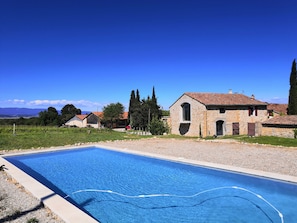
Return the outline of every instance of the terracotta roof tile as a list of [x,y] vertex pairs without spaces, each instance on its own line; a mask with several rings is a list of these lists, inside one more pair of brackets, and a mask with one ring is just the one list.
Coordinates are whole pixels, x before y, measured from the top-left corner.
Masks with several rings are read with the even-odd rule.
[[122,116],[122,119],[128,119],[128,112],[124,112]]
[[268,103],[267,110],[271,110],[277,113],[282,114],[287,114],[287,112],[288,104],[269,104]]
[[262,123],[262,124],[266,125],[264,124],[273,125],[290,125],[297,126],[297,115],[286,115],[284,116],[278,116],[270,119]]
[[192,98],[207,106],[208,105],[223,105],[227,106],[238,105],[263,105],[267,105],[267,103],[257,100],[251,97],[246,96],[242,94],[232,93],[228,94],[216,93],[198,93],[188,92],[184,94],[187,95]]
[[84,120],[87,116],[88,115],[77,115],[75,116],[81,120]]
[[[104,113],[102,112],[92,112],[93,114],[100,118],[103,118]],[[124,112],[121,119],[128,119],[128,112]]]
[[103,117],[103,112],[92,112],[93,114],[102,119]]

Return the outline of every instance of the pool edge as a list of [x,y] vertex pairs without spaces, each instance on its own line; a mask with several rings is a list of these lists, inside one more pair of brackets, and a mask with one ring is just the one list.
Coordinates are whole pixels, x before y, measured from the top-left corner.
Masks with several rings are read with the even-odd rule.
[[[4,157],[12,156],[16,154],[10,154],[8,155],[1,155],[0,158],[1,165],[4,164],[6,168],[5,172],[12,178],[25,188],[25,190],[32,194],[36,198],[44,204],[44,206],[48,208],[55,214],[60,218],[67,223],[80,222],[96,223],[100,222],[84,212],[80,209],[63,198],[59,195],[42,184],[29,175],[24,172],[20,169],[15,166],[5,159]],[[45,151],[50,151],[49,149]]]
[[161,154],[144,152],[125,148],[114,147],[97,144],[90,144],[79,146],[75,145],[71,146],[47,148],[38,150],[24,151],[0,155],[0,162],[5,165],[6,169],[5,172],[25,188],[29,192],[40,201],[55,214],[67,223],[80,222],[97,223],[99,222],[86,213],[57,194],[30,176],[6,160],[4,157],[29,154],[48,152],[72,149],[80,149],[90,147],[94,147],[116,151],[120,152],[155,158],[188,164],[201,166],[203,167],[212,168],[244,174],[268,178],[274,180],[278,180],[296,184],[297,182],[297,177],[293,176],[244,168],[220,164],[187,159],[183,157],[177,157]]
[[189,159],[182,157],[178,157],[166,155],[155,153],[151,153],[134,150],[125,148],[111,147],[103,145],[97,144],[95,146],[99,148],[103,148],[112,150],[120,152],[127,153],[144,156],[172,161],[173,161],[186,164],[196,165],[204,167],[217,169],[222,170],[229,171],[237,173],[250,175],[260,177],[268,178],[274,180],[278,180],[287,182],[297,184],[297,177],[289,175],[282,174],[257,170],[246,168],[214,163]]

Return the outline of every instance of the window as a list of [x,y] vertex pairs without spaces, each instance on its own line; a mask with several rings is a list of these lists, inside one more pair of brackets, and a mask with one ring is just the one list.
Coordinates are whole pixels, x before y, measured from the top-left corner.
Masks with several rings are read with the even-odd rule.
[[181,105],[182,109],[182,120],[185,121],[191,121],[190,110],[190,105],[189,103],[185,103]]
[[225,113],[225,108],[220,108],[219,111],[220,109],[220,113]]
[[87,124],[97,124],[98,122],[98,118],[94,115],[90,115],[87,119]]
[[258,116],[258,108],[256,107],[251,107],[253,106],[249,107],[249,116],[255,115],[253,116]]

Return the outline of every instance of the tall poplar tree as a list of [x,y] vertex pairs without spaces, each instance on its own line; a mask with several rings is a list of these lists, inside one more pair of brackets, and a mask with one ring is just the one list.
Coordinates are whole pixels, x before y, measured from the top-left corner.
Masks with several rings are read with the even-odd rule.
[[296,67],[296,63],[295,58],[292,64],[292,67],[290,77],[290,87],[289,94],[288,111],[288,115],[297,115],[297,76]]

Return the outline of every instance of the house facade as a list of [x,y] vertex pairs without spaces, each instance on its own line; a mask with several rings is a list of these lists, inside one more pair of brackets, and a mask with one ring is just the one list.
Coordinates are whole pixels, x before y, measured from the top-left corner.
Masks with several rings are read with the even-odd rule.
[[[102,122],[103,118],[103,112],[91,112],[90,114],[86,115],[76,115],[69,120],[65,123],[65,126],[73,126],[81,128],[85,127],[102,128],[104,127],[104,124],[108,124],[109,123],[105,123]],[[119,118],[115,123],[114,122],[112,127],[115,128],[124,128],[127,124],[128,116],[128,112],[124,112],[121,118]],[[109,127],[111,126],[106,126]]]
[[70,127],[74,126],[77,127],[81,127],[79,128],[86,126],[86,119],[87,115],[76,115],[73,117],[65,123],[66,126],[70,126]]
[[271,103],[273,104],[268,104],[267,107],[268,113],[270,118],[271,117],[275,117],[280,116],[287,115],[288,108],[288,104],[275,104]]
[[256,100],[253,96],[249,97],[242,94],[236,94],[230,93],[226,94],[214,93],[184,93],[181,97],[170,106],[171,134],[178,134],[188,136],[197,136],[201,137],[227,135],[240,135],[247,134],[253,136],[261,134],[261,122],[265,121],[268,117],[267,108],[267,103]]
[[283,116],[277,116],[263,122],[262,125],[262,131],[261,131],[263,136],[272,136],[288,138],[294,138],[295,136],[294,132],[297,128],[297,115],[287,115]]

